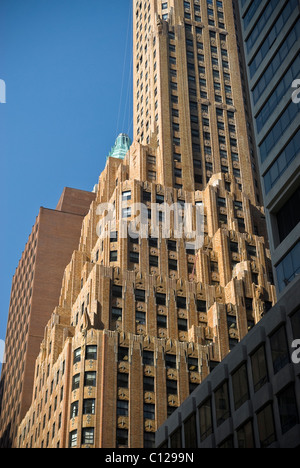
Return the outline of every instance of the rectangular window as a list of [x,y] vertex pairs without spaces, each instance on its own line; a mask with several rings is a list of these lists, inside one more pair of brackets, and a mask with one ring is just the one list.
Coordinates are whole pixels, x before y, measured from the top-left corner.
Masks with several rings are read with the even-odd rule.
[[86,347],[86,360],[96,360],[97,358],[97,346],[95,345],[90,345]]
[[251,357],[252,373],[253,377],[254,391],[256,392],[262,388],[268,381],[268,373],[266,360],[265,348],[263,344]]
[[94,415],[95,413],[95,399],[85,399],[83,402],[83,414],[86,415]]
[[298,411],[295,392],[294,384],[287,388],[278,395],[278,402],[280,417],[282,433],[283,435],[296,425],[298,424],[299,420],[298,415]]
[[247,370],[246,364],[243,364],[232,376],[232,382],[234,397],[235,410],[237,410],[250,398],[249,393]]
[[69,448],[72,448],[77,447],[77,430],[70,432],[69,441]]
[[219,389],[215,391],[215,402],[216,410],[217,426],[219,426],[224,422],[230,417],[230,407],[229,400],[228,385],[226,381]]
[[268,404],[264,409],[257,414],[257,419],[259,432],[260,444],[261,448],[266,448],[276,441],[276,436],[274,420],[272,404]]
[[153,404],[144,404],[144,419],[155,420],[155,405]]
[[116,442],[117,448],[127,448],[128,446],[128,430],[122,429],[117,429]]
[[201,441],[203,441],[210,436],[213,432],[212,411],[211,403],[211,399],[208,399],[206,402],[201,405],[199,409],[200,427],[200,431]]
[[123,416],[128,417],[129,413],[129,402],[127,401],[122,400],[118,400],[117,403],[117,415],[119,416]]
[[82,444],[85,445],[94,445],[94,428],[83,428],[82,431]]
[[273,364],[274,374],[276,374],[290,362],[290,353],[287,340],[285,326],[281,326],[270,338],[270,342],[272,357]]
[[87,387],[96,387],[96,372],[85,372],[84,381],[84,386]]
[[191,448],[197,448],[197,440],[196,419],[196,415],[194,412],[191,417],[184,423],[185,443],[185,447],[186,449]]
[[131,191],[126,191],[122,193],[122,200],[124,201],[131,200]]
[[255,448],[253,425],[252,421],[250,421],[247,423],[238,430],[237,429],[238,448],[241,449],[246,449]]
[[295,278],[300,272],[300,241],[296,245],[283,260],[276,268],[277,277],[279,290],[280,292],[284,290]]

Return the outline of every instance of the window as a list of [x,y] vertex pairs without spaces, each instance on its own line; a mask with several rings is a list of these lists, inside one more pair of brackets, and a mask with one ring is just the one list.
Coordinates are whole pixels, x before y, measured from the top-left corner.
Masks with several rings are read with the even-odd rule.
[[268,404],[264,409],[257,414],[257,418],[259,433],[260,442],[261,448],[266,448],[276,441],[276,436],[274,420],[272,404]]
[[95,413],[95,399],[85,399],[83,402],[83,414],[86,415],[94,415]]
[[167,328],[167,317],[163,315],[158,315],[157,318],[157,327],[160,328]]
[[255,448],[254,438],[253,431],[253,425],[252,421],[250,421],[247,423],[238,430],[237,429],[238,448],[241,449],[246,449]]
[[166,354],[165,357],[165,364],[167,369],[174,368],[172,369],[176,369],[177,365],[177,360],[176,355]]
[[181,331],[187,331],[188,329],[188,321],[185,319],[178,318],[178,330]]
[[96,387],[96,372],[85,372],[84,381],[84,386],[87,387]]
[[278,395],[278,404],[280,416],[282,434],[285,434],[287,432],[299,422],[297,405],[295,392],[294,385],[291,385],[283,391]]
[[279,238],[280,242],[284,242],[283,241],[297,225],[300,221],[300,212],[299,208],[300,202],[300,186],[278,212],[276,215],[276,219],[277,221]]
[[129,413],[129,402],[127,401],[122,400],[118,400],[117,403],[117,415],[119,416],[123,416],[128,417]]
[[70,418],[72,419],[78,416],[79,404],[79,402],[77,401],[73,403],[72,402],[70,414]]
[[252,372],[253,378],[254,391],[256,392],[262,388],[268,381],[268,373],[266,361],[265,348],[263,344],[251,357]]
[[122,211],[122,218],[127,218],[131,217],[131,207],[126,207],[128,208],[123,208]]
[[72,383],[72,391],[79,389],[80,385],[80,374],[76,374],[78,375],[73,376]]
[[144,448],[155,448],[155,433],[147,432],[145,432],[144,435]]
[[144,404],[144,419],[155,420],[155,405],[153,404]]
[[171,448],[175,449],[178,448],[182,448],[182,441],[181,428],[180,428],[172,434],[170,439],[171,443]]
[[200,431],[201,441],[203,441],[213,433],[212,412],[211,403],[211,399],[209,399],[201,405],[199,409],[200,427]]
[[112,307],[112,320],[115,321],[122,321],[122,308]]
[[277,277],[279,289],[280,292],[284,290],[288,286],[300,272],[300,241],[296,245],[283,260],[276,268]]
[[143,290],[136,289],[135,292],[135,298],[137,302],[145,302],[145,291]]
[[131,191],[126,191],[122,193],[122,200],[124,201],[131,200]]
[[122,429],[117,429],[116,442],[117,448],[126,447],[128,447],[128,430]]
[[154,364],[154,353],[151,351],[144,350],[143,353],[143,364],[146,365],[153,366]]
[[118,389],[119,388],[123,388],[128,389],[129,387],[129,375],[125,373],[118,373],[117,382]]
[[110,262],[116,262],[118,258],[118,251],[110,251]]
[[82,445],[93,445],[94,443],[94,428],[83,428],[82,431]]
[[155,390],[154,377],[148,377],[144,376],[143,380],[143,384],[144,392],[154,392]]
[[170,380],[168,379],[166,383],[167,391],[167,395],[177,395],[178,393],[178,384],[177,380]]
[[291,317],[292,330],[294,339],[299,339],[300,335],[300,309],[294,313]]
[[243,364],[232,376],[232,383],[234,396],[235,410],[239,409],[250,397],[249,398],[248,382],[247,369],[246,364]]
[[77,430],[70,432],[69,441],[69,448],[77,447]]
[[290,362],[289,353],[289,349],[286,335],[285,326],[281,326],[270,338],[270,342],[272,357],[274,373],[275,374],[277,373]]
[[74,355],[73,364],[79,363],[81,360],[81,348],[79,348],[74,351]]
[[191,417],[184,423],[185,444],[185,448],[197,448],[197,440],[196,419],[196,415],[194,412]]
[[90,345],[86,347],[86,360],[96,360],[97,358],[97,346],[95,345]]
[[127,347],[123,347],[119,346],[118,351],[118,360],[121,361],[128,361],[129,357],[128,359],[128,349]]
[[217,426],[219,426],[224,422],[230,417],[230,409],[229,400],[228,385],[226,381],[219,389],[215,391],[215,402],[216,410]]

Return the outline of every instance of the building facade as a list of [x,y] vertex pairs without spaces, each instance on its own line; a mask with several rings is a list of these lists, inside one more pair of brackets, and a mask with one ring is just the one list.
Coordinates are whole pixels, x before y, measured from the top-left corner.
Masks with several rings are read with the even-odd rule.
[[65,272],[59,301],[47,326],[36,365],[32,405],[19,427],[18,447],[137,448],[154,447],[156,431],[264,315],[276,301],[259,179],[255,176],[256,160],[245,109],[233,6],[227,1],[133,1],[133,6],[134,110],[134,139],[128,151],[129,138],[120,134],[108,158],[96,189],[96,198],[83,222],[80,241]]
[[293,281],[300,281],[300,213],[299,209],[300,191],[300,106],[295,87],[299,78],[300,62],[300,4],[298,0],[280,1],[249,1],[239,0],[238,5],[242,35],[241,47],[244,48],[251,99],[255,136],[258,147],[258,160],[262,183],[264,201],[276,285],[279,297],[286,293]]
[[293,297],[298,294],[298,285],[293,284],[290,295],[280,300],[272,310],[236,347],[158,431],[156,435],[157,448],[300,448],[300,390],[299,386],[300,364],[300,351],[295,353],[294,340],[299,340],[300,332],[300,309]]
[[90,204],[95,197],[93,193],[66,188],[62,195],[56,210],[41,208],[13,278],[6,338],[6,362],[2,367],[0,397],[0,448],[11,447],[14,443],[18,426],[31,405],[34,376],[35,362],[40,350],[40,345],[44,336],[44,329],[59,298],[63,273],[79,240],[83,218],[88,211]]

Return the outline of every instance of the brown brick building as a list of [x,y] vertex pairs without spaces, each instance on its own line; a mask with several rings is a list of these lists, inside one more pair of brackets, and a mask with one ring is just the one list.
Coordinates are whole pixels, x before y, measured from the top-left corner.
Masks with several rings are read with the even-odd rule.
[[[128,150],[128,137],[120,135],[100,177],[95,200],[83,222],[80,241],[64,274],[60,298],[47,325],[36,365],[32,405],[20,425],[17,444],[22,447],[154,447],[156,430],[190,393],[248,332],[261,318],[276,300],[271,275],[271,268],[259,182],[256,178],[256,156],[251,143],[251,128],[247,116],[247,94],[243,87],[242,73],[238,51],[233,7],[231,1],[201,0],[138,1],[133,0],[134,31],[134,141]],[[203,220],[202,245],[191,246],[188,230],[178,228],[182,219],[196,231],[199,209]]]
[[58,300],[61,288],[61,283],[65,267],[70,260],[73,250],[77,246],[80,235],[83,218],[95,196],[93,193],[65,188],[56,210],[41,208],[13,278],[6,338],[6,364],[2,366],[0,405],[0,447],[10,447],[13,443],[19,423],[23,418],[31,405],[35,363],[44,335],[44,329]]

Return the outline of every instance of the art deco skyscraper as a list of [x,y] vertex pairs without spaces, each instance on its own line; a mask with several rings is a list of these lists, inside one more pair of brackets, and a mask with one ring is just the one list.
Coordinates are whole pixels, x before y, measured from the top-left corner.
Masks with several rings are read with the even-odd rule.
[[[126,134],[119,136],[99,180],[96,199],[83,223],[80,243],[65,272],[59,304],[46,328],[40,354],[37,360],[32,406],[20,426],[17,443],[21,447],[153,447],[155,440],[155,432],[171,413],[266,313],[275,301],[259,182],[256,178],[255,153],[251,143],[251,126],[247,119],[247,98],[243,91],[233,9],[231,1],[133,0],[134,107],[134,136],[132,145]],[[198,208],[204,216],[203,245],[191,245],[188,231],[178,237],[178,222],[183,219],[195,228]],[[167,236],[164,228],[167,220],[171,220]]]

